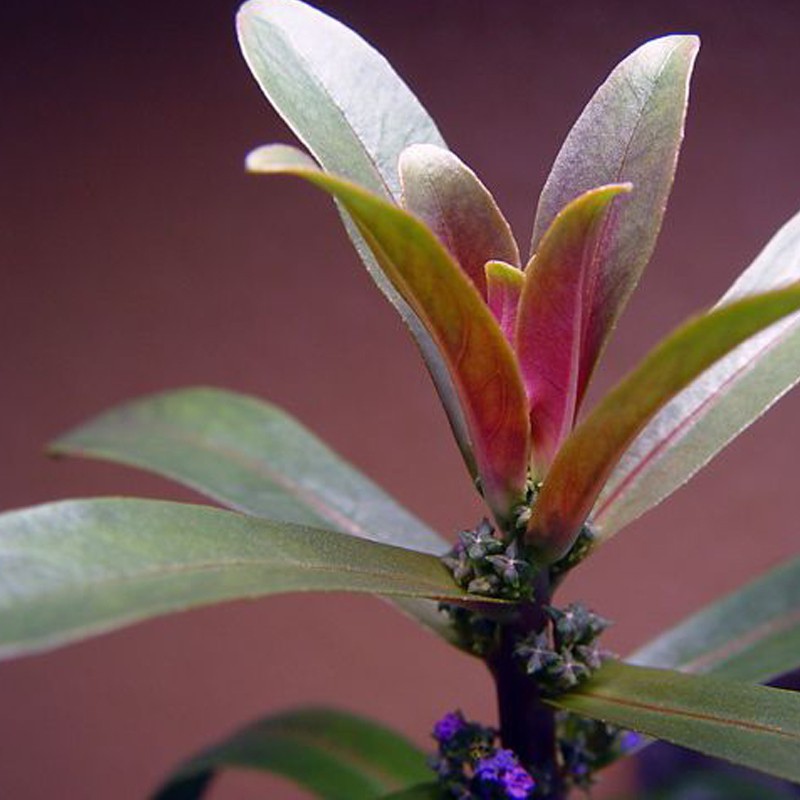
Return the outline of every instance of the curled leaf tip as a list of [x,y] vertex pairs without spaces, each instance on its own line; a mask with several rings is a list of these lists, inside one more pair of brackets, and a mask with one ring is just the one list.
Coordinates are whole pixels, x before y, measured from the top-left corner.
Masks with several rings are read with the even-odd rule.
[[316,161],[307,153],[291,145],[277,143],[259,146],[247,154],[245,160],[245,170],[252,173],[275,173],[285,171],[289,169],[304,169],[319,170],[320,168]]

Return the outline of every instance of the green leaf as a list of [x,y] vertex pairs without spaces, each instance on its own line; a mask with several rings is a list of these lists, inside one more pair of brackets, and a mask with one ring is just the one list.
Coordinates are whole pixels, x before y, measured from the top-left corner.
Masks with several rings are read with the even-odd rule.
[[275,145],[260,148],[248,156],[248,168],[256,172],[294,174],[307,180],[333,195],[345,206],[396,288],[424,322],[447,364],[456,387],[472,441],[483,494],[501,526],[508,522],[512,509],[522,498],[527,477],[528,431],[527,403],[514,355],[500,328],[475,287],[430,231],[413,216],[352,184],[319,170],[309,158],[294,148]]
[[793,285],[784,289],[744,298],[717,308],[684,324],[653,349],[635,370],[616,386],[575,430],[560,450],[536,503],[528,531],[529,540],[540,548],[545,559],[557,559],[568,551],[613,469],[632,441],[660,408],[705,370],[747,339],[800,308],[800,285]]
[[725,679],[637,667],[617,662],[609,662],[585,686],[551,701],[559,708],[608,722],[792,781],[800,781],[800,694],[780,689],[748,685]]
[[489,260],[501,260],[520,267],[520,259],[518,249],[510,228],[491,194],[480,181],[473,171],[448,150],[431,145],[413,145],[401,153],[399,165],[403,192],[402,205],[426,224],[462,268],[485,299],[487,290],[484,266]]
[[541,194],[534,227],[531,253],[537,251],[546,232],[558,214],[569,202],[595,187],[630,182],[635,191],[614,218],[615,234],[606,251],[599,271],[591,317],[584,327],[592,332],[599,357],[613,328],[653,251],[673,180],[684,127],[690,75],[699,45],[698,37],[677,35],[656,39],[641,46],[618,65],[592,97],[563,144]]
[[[380,196],[399,202],[401,194],[398,166],[399,154],[409,145],[419,143],[446,146],[429,115],[384,58],[346,26],[306,4],[292,0],[252,0],[241,7],[236,21],[243,56],[268,100],[325,169],[340,174]],[[347,231],[375,283],[399,313],[413,335],[442,400],[464,460],[474,468],[468,431],[449,374],[426,328],[383,273],[353,222],[344,214]]]
[[627,660],[637,665],[674,669],[695,673],[710,673],[722,677],[756,683],[766,681],[800,666],[800,556],[780,566],[693,615],[635,652]]
[[301,785],[317,797],[327,800],[372,800],[392,791],[428,780],[431,774],[424,755],[404,738],[384,726],[360,717],[326,709],[303,709],[262,719],[238,731],[220,743],[203,751],[181,765],[154,796],[153,800],[193,800],[202,796],[219,770],[232,767],[277,773]]
[[[450,544],[325,445],[307,429],[281,409],[250,397],[213,388],[191,388],[142,398],[105,413],[61,437],[49,449],[55,454],[104,459],[148,470],[180,482],[226,506],[247,514],[304,525],[333,528],[351,535],[439,555],[448,550]],[[446,618],[431,601],[396,597],[391,602],[454,645],[457,641]]]
[[605,186],[590,190],[571,202],[558,214],[541,242],[538,252],[527,268],[519,306],[516,333],[516,349],[530,408],[532,454],[536,477],[544,477],[560,445],[572,429],[601,344],[590,326],[598,300],[597,288],[608,246],[614,239],[613,229],[609,229],[609,217],[614,199],[632,189],[629,184]]
[[455,586],[451,576],[436,557],[335,532],[270,521],[200,506],[135,499],[68,500],[0,515],[0,658],[29,653],[74,641],[152,616],[226,600],[300,591],[352,591],[468,602],[468,596]]
[[448,550],[449,543],[344,460],[287,412],[255,398],[215,388],[196,387],[143,397],[106,412],[59,438],[49,447],[53,454],[98,458],[143,468],[180,482],[230,508],[247,514],[304,525],[332,528],[351,535],[439,555]]
[[[652,419],[630,447],[612,474],[593,512],[593,519],[606,537],[632,521],[676,490],[727,444],[753,422],[800,379],[800,316],[794,316],[752,338],[703,374],[670,402]],[[800,217],[799,213],[783,227],[719,302],[720,306],[749,295],[770,290],[800,279]]]
[[427,783],[415,786],[409,789],[386,795],[379,800],[448,800],[440,787],[437,783]]
[[384,57],[345,25],[306,4],[292,0],[250,0],[241,7],[236,21],[242,53],[253,75],[269,101],[300,139],[326,169],[341,175],[377,194],[399,201],[401,195],[398,165],[399,153],[413,143],[427,143],[442,147],[446,146],[432,119]]

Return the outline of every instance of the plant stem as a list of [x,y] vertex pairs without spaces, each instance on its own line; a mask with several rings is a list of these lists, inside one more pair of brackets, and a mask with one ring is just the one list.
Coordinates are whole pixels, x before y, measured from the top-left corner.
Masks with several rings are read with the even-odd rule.
[[544,570],[535,587],[534,600],[523,607],[515,621],[503,627],[499,649],[487,663],[495,681],[498,701],[501,739],[504,746],[512,750],[526,767],[536,775],[549,776],[551,782],[545,800],[563,800],[566,795],[558,774],[556,755],[556,726],[554,709],[544,703],[535,681],[525,674],[514,654],[515,645],[526,635],[543,631],[548,619],[543,607],[550,602],[550,588],[547,574]]

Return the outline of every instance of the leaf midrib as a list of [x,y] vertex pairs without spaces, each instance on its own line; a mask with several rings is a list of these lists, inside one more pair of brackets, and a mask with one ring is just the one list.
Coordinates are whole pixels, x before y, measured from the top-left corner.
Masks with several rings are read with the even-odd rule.
[[673,717],[679,719],[684,718],[714,724],[724,724],[744,731],[748,733],[766,733],[795,741],[800,741],[800,735],[769,724],[754,722],[749,722],[739,719],[670,707],[655,703],[629,699],[623,699],[594,690],[585,689],[575,694],[577,698],[583,696],[623,708],[636,709],[662,716]]
[[[653,78],[645,99],[640,104],[632,131],[625,144],[625,148],[612,183],[619,183],[627,165],[631,148],[645,117],[646,110],[652,102],[667,64],[679,47],[681,42],[676,42],[664,56]],[[601,225],[597,241],[602,242],[606,241],[608,230],[612,222],[611,215],[607,214]],[[592,282],[590,289],[590,309],[594,307],[594,297],[599,281],[599,273]],[[625,76],[633,92],[630,76]],[[587,319],[586,330],[590,327],[592,320]],[[632,191],[636,191],[635,184]]]
[[[298,567],[304,572],[310,572],[320,574],[351,574],[369,577],[383,578],[396,582],[407,579],[386,568],[377,568],[373,570],[357,569],[347,565],[332,566],[321,564],[311,564],[298,560],[285,563],[261,558],[254,559],[233,559],[220,562],[205,561],[184,565],[171,563],[143,569],[136,573],[119,573],[89,580],[81,580],[80,584],[63,585],[48,592],[38,592],[33,602],[41,598],[50,598],[70,595],[77,589],[82,591],[108,586],[131,584],[143,579],[159,578],[183,573],[194,574],[221,572],[228,570],[264,567],[276,569]],[[447,594],[439,584],[434,584],[427,579],[414,577],[420,586],[436,589],[438,593],[419,595],[433,599],[459,597],[462,593]],[[391,592],[388,586],[386,591],[380,594],[398,594],[397,590]]]

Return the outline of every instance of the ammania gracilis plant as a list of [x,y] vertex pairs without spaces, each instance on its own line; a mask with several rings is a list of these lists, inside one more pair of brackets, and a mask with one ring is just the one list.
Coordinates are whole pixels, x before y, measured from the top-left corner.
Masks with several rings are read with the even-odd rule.
[[584,603],[559,604],[555,593],[570,572],[617,532],[675,490],[800,378],[800,215],[787,222],[717,304],[670,333],[592,409],[580,414],[593,371],[655,245],[677,163],[697,38],[679,34],[649,41],[624,58],[595,93],[566,139],[539,198],[530,248],[524,257],[494,199],[472,170],[449,150],[432,120],[384,59],[352,31],[299,0],[249,0],[238,13],[238,31],[244,56],[263,92],[308,150],[270,144],[249,153],[246,167],[255,174],[294,174],[332,196],[356,248],[379,289],[398,310],[423,356],[487,514],[483,520],[466,520],[453,545],[430,530],[278,408],[224,391],[191,389],[140,399],[85,424],[53,443],[52,451],[132,464],[177,479],[236,511],[137,499],[74,500],[0,514],[0,653],[7,657],[44,650],[159,613],[239,597],[302,590],[371,592],[385,596],[462,651],[485,662],[497,686],[498,726],[466,719],[457,708],[432,721],[435,752],[426,755],[381,725],[338,712],[307,708],[262,720],[182,764],[155,795],[161,800],[200,797],[219,769],[232,766],[278,771],[323,798],[560,799],[573,789],[588,791],[601,769],[660,738],[794,782],[800,782],[800,701],[794,693],[757,685],[800,665],[800,561],[791,561],[699,613],[622,661],[602,646],[601,635],[610,622]]

